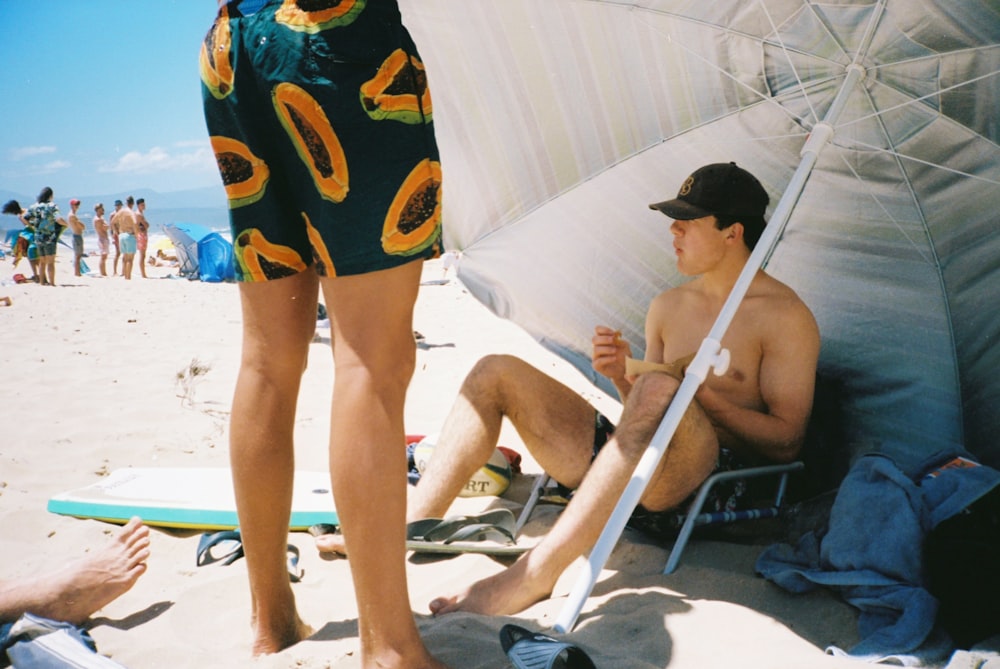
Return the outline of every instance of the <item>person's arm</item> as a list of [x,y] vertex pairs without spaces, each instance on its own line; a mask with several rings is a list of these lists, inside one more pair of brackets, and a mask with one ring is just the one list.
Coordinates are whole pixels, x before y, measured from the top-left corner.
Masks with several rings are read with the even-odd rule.
[[763,348],[759,378],[763,410],[755,410],[735,405],[704,384],[698,392],[697,399],[719,431],[722,444],[739,455],[762,457],[773,462],[790,462],[796,459],[802,447],[812,406],[820,341],[818,329],[812,315],[804,304],[798,303],[771,319],[762,344]]

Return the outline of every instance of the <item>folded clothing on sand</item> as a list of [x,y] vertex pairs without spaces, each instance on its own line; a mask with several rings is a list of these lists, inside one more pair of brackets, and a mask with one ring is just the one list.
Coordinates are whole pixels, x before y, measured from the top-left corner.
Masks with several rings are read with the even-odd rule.
[[14,667],[22,667],[36,669],[124,669],[123,665],[97,653],[96,645],[87,631],[72,624],[43,618],[27,613],[13,623],[0,625],[0,649],[4,650]]

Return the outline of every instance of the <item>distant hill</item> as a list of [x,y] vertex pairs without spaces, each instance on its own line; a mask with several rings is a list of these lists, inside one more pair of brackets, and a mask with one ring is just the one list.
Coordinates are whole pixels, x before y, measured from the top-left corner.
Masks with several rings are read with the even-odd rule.
[[[138,198],[145,198],[147,207],[146,214],[153,227],[153,231],[158,231],[161,225],[177,222],[186,222],[200,224],[215,230],[228,229],[228,209],[225,192],[221,186],[163,193],[148,189],[141,189],[127,193],[78,196],[82,203],[81,218],[88,222],[93,218],[93,205],[100,201],[105,205],[106,217],[113,209],[113,202],[117,199],[125,200],[128,195]],[[14,198],[25,208],[36,200],[37,194],[28,195],[0,189],[0,204]],[[1,216],[0,221],[0,231],[21,226],[14,216]],[[64,212],[68,207],[68,198],[57,197],[56,202]]]

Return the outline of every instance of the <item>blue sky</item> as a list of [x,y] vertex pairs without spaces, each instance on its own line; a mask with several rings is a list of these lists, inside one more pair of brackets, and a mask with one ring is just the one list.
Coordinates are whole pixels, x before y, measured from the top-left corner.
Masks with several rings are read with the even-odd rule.
[[53,187],[58,202],[75,196],[127,192],[145,188],[166,192],[220,185],[202,117],[198,62],[200,44],[216,13],[216,0],[0,0],[0,89],[5,93],[0,99],[0,190],[35,195],[46,185]]

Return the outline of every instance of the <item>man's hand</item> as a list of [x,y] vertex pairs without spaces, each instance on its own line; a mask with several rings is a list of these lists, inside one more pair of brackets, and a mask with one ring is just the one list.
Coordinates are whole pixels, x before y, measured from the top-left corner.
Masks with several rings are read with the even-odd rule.
[[621,339],[621,332],[604,326],[596,326],[592,342],[593,347],[592,364],[595,371],[607,377],[617,386],[625,379],[625,358],[631,355],[629,344]]

